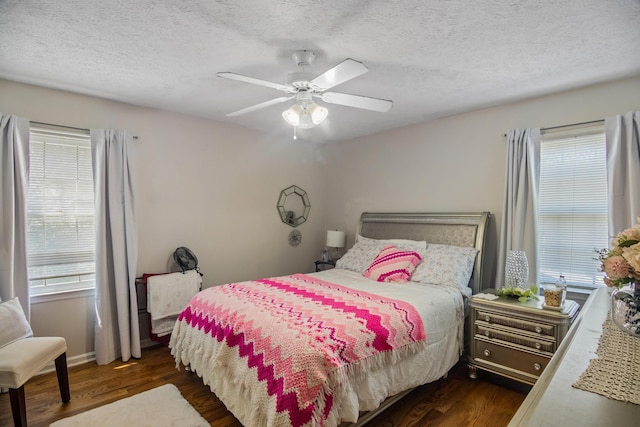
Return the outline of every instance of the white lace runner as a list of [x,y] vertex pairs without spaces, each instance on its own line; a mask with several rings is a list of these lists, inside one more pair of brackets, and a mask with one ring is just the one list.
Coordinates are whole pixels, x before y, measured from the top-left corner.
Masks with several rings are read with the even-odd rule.
[[589,365],[572,387],[599,394],[608,398],[640,405],[640,338],[629,335],[618,328],[611,320],[609,314],[603,325],[603,330],[596,353],[597,358],[590,360]]

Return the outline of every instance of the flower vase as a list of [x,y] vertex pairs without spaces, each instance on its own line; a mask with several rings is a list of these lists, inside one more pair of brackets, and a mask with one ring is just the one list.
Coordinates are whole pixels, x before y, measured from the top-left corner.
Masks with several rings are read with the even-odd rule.
[[611,318],[614,324],[627,333],[633,336],[640,338],[640,281],[631,282],[627,285],[620,288],[614,288],[611,294]]

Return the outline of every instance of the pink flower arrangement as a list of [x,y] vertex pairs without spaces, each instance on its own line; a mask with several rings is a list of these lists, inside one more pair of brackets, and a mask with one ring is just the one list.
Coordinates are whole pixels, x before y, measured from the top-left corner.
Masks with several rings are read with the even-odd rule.
[[599,258],[602,263],[601,270],[607,275],[604,279],[605,284],[610,287],[620,287],[630,282],[640,281],[640,216],[637,225],[621,232],[612,240],[612,249],[605,249],[600,252]]

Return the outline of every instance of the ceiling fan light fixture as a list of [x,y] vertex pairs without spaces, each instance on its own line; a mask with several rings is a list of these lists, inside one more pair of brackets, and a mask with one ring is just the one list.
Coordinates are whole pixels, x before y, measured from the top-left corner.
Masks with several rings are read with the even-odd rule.
[[315,103],[311,103],[308,107],[308,110],[311,116],[311,121],[316,125],[322,123],[326,118],[328,114],[328,109],[319,105]]
[[302,128],[303,129],[309,129],[315,127],[316,125],[312,120],[311,116],[308,111],[308,110],[304,109],[302,114],[300,117],[300,121],[298,125],[298,127]]
[[293,126],[299,126],[300,122],[303,111],[302,107],[296,103],[282,113],[284,120],[289,124]]
[[297,126],[304,129],[312,128],[321,123],[325,120],[328,114],[328,109],[312,102],[303,104],[299,103],[296,103],[282,113],[284,120],[289,124],[293,126]]

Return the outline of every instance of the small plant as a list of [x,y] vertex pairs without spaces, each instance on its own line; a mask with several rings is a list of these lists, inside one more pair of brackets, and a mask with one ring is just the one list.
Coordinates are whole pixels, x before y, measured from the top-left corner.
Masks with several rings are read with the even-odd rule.
[[519,301],[524,303],[530,299],[538,300],[537,293],[538,295],[538,289],[536,285],[532,284],[528,289],[524,289],[519,287],[503,287],[498,290],[497,294],[500,296],[506,296],[512,298],[517,298]]

